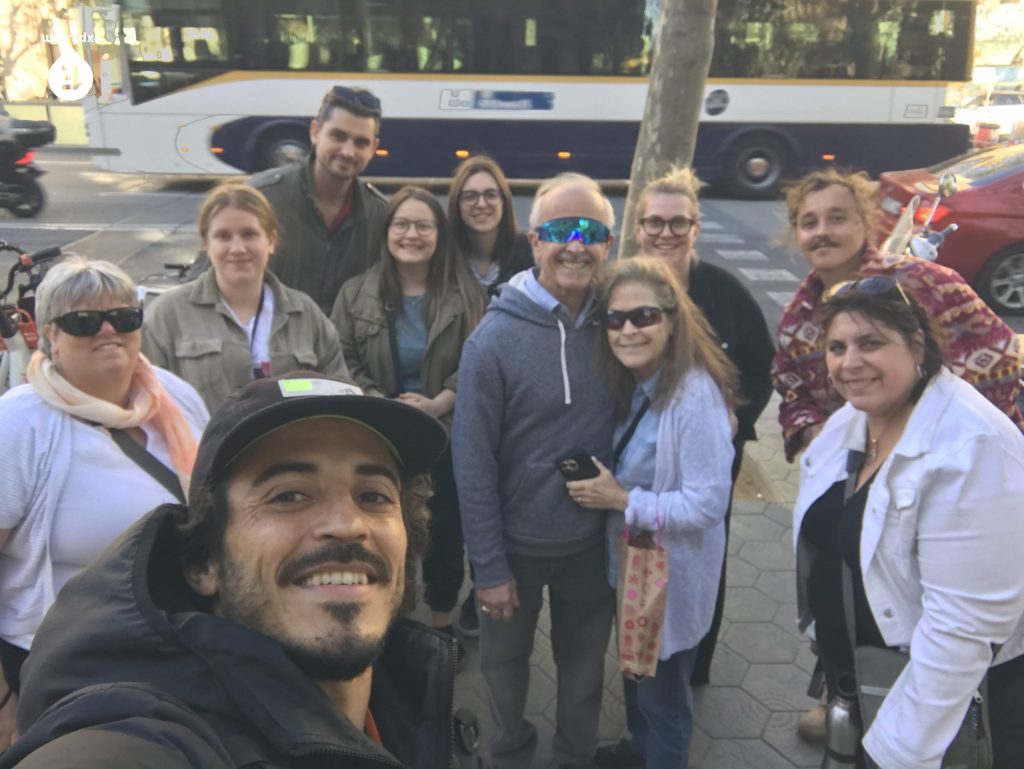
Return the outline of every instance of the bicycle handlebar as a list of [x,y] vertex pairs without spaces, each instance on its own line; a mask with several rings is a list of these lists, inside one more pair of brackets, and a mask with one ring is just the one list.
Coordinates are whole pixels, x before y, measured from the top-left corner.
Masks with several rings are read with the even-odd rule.
[[62,253],[61,247],[55,246],[45,248],[31,254],[22,253],[21,249],[0,239],[0,251],[9,251],[19,254],[19,258],[9,271],[6,285],[0,295],[0,300],[4,300],[13,288],[15,279],[19,272],[27,272],[47,261],[60,257]]

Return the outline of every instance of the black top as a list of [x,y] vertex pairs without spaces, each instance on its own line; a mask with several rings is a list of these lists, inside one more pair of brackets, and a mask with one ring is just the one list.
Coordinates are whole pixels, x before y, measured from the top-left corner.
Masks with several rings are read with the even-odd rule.
[[846,480],[836,482],[810,507],[803,521],[801,532],[817,549],[808,584],[808,603],[815,620],[815,634],[820,654],[842,672],[853,672],[854,667],[843,603],[842,559],[850,568],[853,580],[857,645],[886,646],[873,616],[865,594],[859,558],[860,541],[864,509],[873,477],[843,503]]
[[741,281],[725,269],[699,260],[689,271],[689,295],[704,313],[727,355],[739,371],[741,394],[747,402],[737,410],[738,428],[736,441],[756,440],[755,423],[768,402],[772,392],[771,366],[775,351],[773,339],[761,308]]
[[526,232],[518,232],[512,247],[512,258],[506,266],[499,268],[499,273],[495,281],[484,287],[489,297],[496,295],[500,286],[507,282],[516,274],[533,267],[535,263],[532,248]]

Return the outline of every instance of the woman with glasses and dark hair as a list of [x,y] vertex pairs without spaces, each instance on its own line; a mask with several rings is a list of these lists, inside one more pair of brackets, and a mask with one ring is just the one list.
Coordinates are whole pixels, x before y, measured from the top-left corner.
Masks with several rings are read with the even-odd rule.
[[[406,186],[392,196],[385,219],[385,235],[379,261],[365,273],[345,283],[330,316],[340,335],[344,355],[353,379],[367,394],[399,399],[451,425],[462,345],[484,313],[485,296],[465,261],[454,258],[446,246],[448,235],[444,212],[434,195],[421,187]],[[426,602],[433,612],[433,626],[453,634],[452,615],[464,577],[463,537],[450,453],[447,449],[433,472],[435,488],[430,504],[432,515],[431,548],[423,560]]]
[[178,374],[199,391],[211,412],[250,381],[299,369],[316,371],[333,376],[345,376],[347,372],[336,330],[309,295],[283,285],[267,267],[278,243],[278,223],[271,206],[259,190],[244,184],[232,182],[220,185],[209,193],[199,212],[198,228],[212,265],[200,278],[157,297],[148,311],[149,318],[143,334],[143,350],[153,362]]
[[[743,402],[736,410],[737,429],[734,438],[735,453],[731,472],[734,484],[740,472],[745,442],[757,439],[755,424],[772,394],[771,363],[775,352],[773,339],[760,306],[740,280],[727,270],[699,259],[695,245],[701,228],[699,194],[703,184],[690,167],[678,167],[647,184],[637,201],[635,237],[645,254],[663,259],[674,271],[693,301],[706,317],[720,345],[739,372],[739,389]],[[723,612],[726,568],[723,558],[722,574],[714,621],[701,645],[693,676],[694,685],[707,684]],[[727,513],[726,530],[728,534],[729,517]]]
[[450,246],[455,258],[466,262],[476,278],[492,297],[500,284],[504,284],[513,275],[535,265],[527,234],[517,229],[511,191],[502,170],[496,161],[484,155],[474,155],[462,161],[455,171],[448,198],[448,218],[451,230]]
[[1024,437],[1010,420],[971,386],[943,366],[943,344],[928,312],[893,277],[877,275],[835,284],[816,311],[830,384],[846,402],[829,420],[801,458],[801,486],[794,513],[800,629],[812,624],[832,694],[841,679],[856,682],[853,645],[900,649],[910,657],[863,738],[862,747],[878,767],[938,767],[970,708],[981,707],[985,676],[996,769],[1024,766],[1024,737],[1019,718],[1024,708],[1024,580],[1018,562],[1024,547],[1024,521],[1019,504],[1024,495]]
[[657,674],[640,681],[624,678],[627,724],[632,737],[599,749],[594,762],[599,766],[687,767],[693,720],[690,681],[700,642],[712,623],[725,548],[725,516],[731,495],[732,433],[729,416],[737,389],[737,372],[719,345],[704,316],[688,296],[676,273],[663,260],[640,257],[612,263],[599,278],[599,293],[608,338],[601,355],[616,398],[615,464],[611,470],[596,462],[601,473],[595,479],[567,482],[568,492],[579,505],[596,510],[608,510],[609,582],[616,585],[618,541],[626,526],[631,534],[650,532],[668,553],[670,576]]
[[[0,695],[0,749],[10,745],[21,667],[39,623],[65,582],[146,512],[161,504],[183,500],[200,436],[209,416],[196,390],[176,376],[154,366],[140,353],[143,316],[134,282],[116,265],[69,255],[49,271],[36,292],[36,314],[43,332],[27,371],[28,383],[8,391],[0,400],[0,435],[4,435],[5,459],[0,466],[0,656],[5,687]],[[155,473],[139,464],[140,454],[161,468]]]

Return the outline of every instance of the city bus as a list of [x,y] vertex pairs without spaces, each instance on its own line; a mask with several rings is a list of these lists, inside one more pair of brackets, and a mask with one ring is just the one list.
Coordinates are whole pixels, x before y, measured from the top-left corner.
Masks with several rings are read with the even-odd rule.
[[[87,57],[96,74],[97,90],[84,101],[90,143],[114,152],[94,156],[101,169],[118,172],[176,174],[247,174],[307,156],[310,123],[324,92],[337,83],[366,88],[380,97],[383,107],[380,147],[367,172],[369,176],[411,179],[447,178],[461,158],[483,151],[497,158],[511,179],[540,179],[570,169],[604,180],[628,178],[644,104],[658,0],[127,0],[112,6],[80,8]],[[970,79],[975,0],[718,0],[713,59],[705,89],[694,165],[701,176],[747,198],[771,197],[783,179],[829,163],[870,172],[926,166],[966,151],[969,128],[952,122],[952,86]]]

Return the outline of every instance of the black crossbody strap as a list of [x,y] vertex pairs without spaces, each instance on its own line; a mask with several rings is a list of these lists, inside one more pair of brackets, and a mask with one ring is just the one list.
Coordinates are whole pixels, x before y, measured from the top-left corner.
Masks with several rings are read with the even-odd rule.
[[650,398],[645,398],[640,408],[628,427],[614,448],[613,457],[613,468],[616,468],[620,457],[638,427],[639,423],[650,407]]
[[123,452],[127,456],[159,483],[181,503],[186,504],[185,496],[179,479],[177,475],[124,431],[116,428],[106,428],[113,440]]

